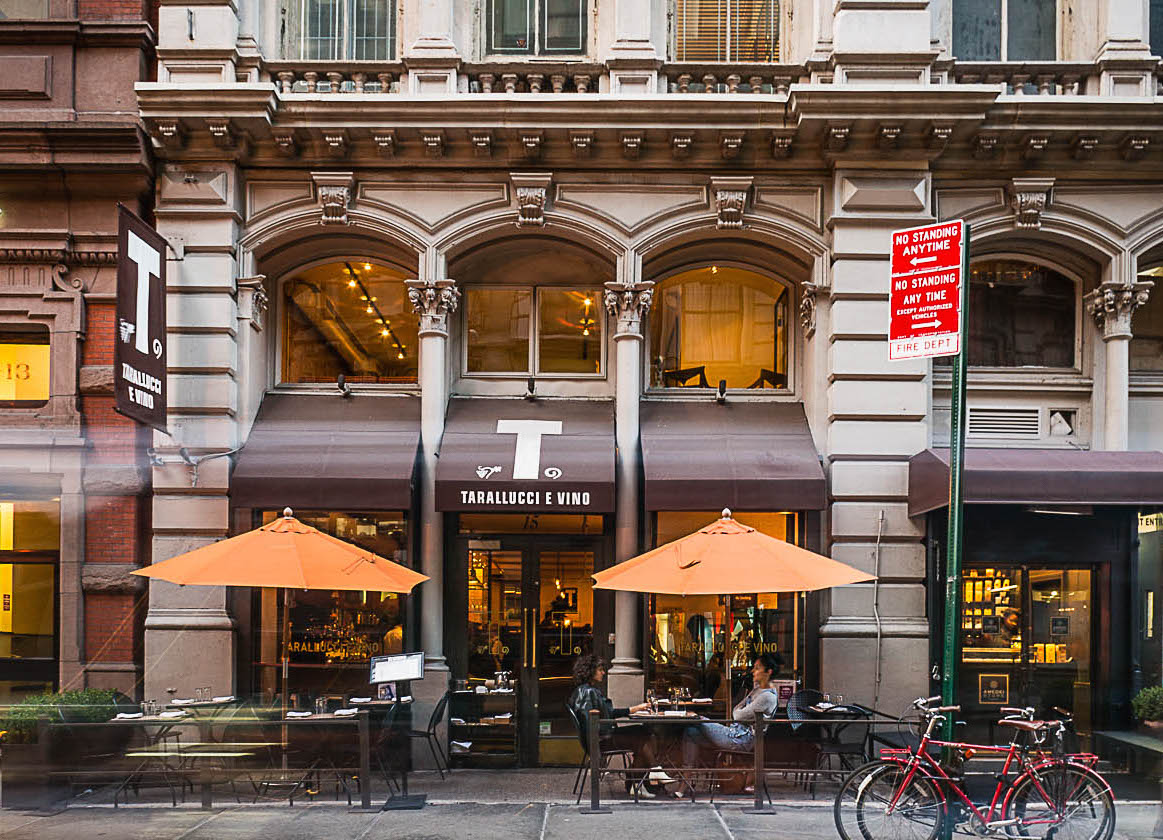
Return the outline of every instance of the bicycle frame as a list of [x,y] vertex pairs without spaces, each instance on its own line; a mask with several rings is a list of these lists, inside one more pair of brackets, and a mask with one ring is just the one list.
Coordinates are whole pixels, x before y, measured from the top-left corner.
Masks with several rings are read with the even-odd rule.
[[[1099,756],[1085,753],[1068,754],[1056,759],[1037,749],[1038,758],[1031,761],[1028,756],[1031,747],[1019,744],[1020,732],[1016,731],[1010,745],[986,745],[944,741],[932,738],[932,731],[941,716],[932,716],[916,752],[911,749],[883,749],[880,758],[900,764],[908,770],[904,779],[898,786],[888,806],[889,813],[895,808],[899,799],[919,771],[925,778],[935,783],[943,810],[948,811],[949,799],[945,792],[946,787],[952,790],[970,814],[988,830],[1015,823],[1019,821],[997,819],[1007,812],[1014,791],[1021,780],[1030,775],[1036,788],[1047,804],[1055,808],[1055,818],[1043,821],[1032,821],[1028,824],[1055,823],[1062,817],[1054,803],[1054,799],[1043,787],[1037,771],[1047,768],[1074,765],[1092,772]],[[931,747],[948,748],[963,756],[972,752],[1004,756],[1004,763],[986,813],[982,813],[965,792],[961,783],[949,775],[937,760],[928,753]],[[1006,781],[1016,761],[1020,770],[1012,781]],[[1109,792],[1105,780],[1096,775]]]

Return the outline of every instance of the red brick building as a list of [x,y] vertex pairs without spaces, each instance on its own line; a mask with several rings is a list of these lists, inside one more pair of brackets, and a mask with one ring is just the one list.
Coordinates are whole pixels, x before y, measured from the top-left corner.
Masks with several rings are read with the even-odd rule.
[[133,83],[153,77],[156,7],[138,0],[0,0],[0,599],[0,705],[44,688],[115,687],[133,696],[140,692],[145,589],[129,572],[146,561],[149,512],[148,433],[114,412],[112,391],[117,202],[147,217],[152,204],[152,156],[138,120]]

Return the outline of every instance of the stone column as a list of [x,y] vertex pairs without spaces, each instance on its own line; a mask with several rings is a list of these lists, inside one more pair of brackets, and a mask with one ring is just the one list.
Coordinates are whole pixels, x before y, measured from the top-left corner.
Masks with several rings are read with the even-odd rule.
[[[929,387],[926,360],[889,361],[887,352],[890,232],[931,222],[929,180],[923,162],[914,169],[882,174],[853,169],[836,171],[834,186],[835,205],[828,223],[834,236],[831,276],[818,278],[815,340],[827,345],[825,439],[815,441],[829,461],[832,502],[823,553],[880,577],[879,588],[865,583],[821,592],[820,675],[822,686],[880,708],[899,708],[928,689],[928,624],[925,600],[924,519],[908,517],[908,458],[928,446]],[[881,681],[876,682],[878,649]]]
[[661,61],[652,39],[652,2],[641,0],[615,0],[614,35],[606,60],[610,70],[610,93],[646,94],[657,92],[658,74]]
[[1100,94],[1108,96],[1136,96],[1149,97],[1154,94],[1154,61],[1150,58],[1149,35],[1149,0],[1102,0],[1099,20],[1101,44],[1097,55],[1100,71]]
[[1154,283],[1147,281],[1133,281],[1129,282],[1107,281],[1085,297],[1087,311],[1093,316],[1104,340],[1105,366],[1103,397],[1104,411],[1104,450],[1122,451],[1127,449],[1129,438],[1129,342],[1132,336],[1131,324],[1134,311],[1146,302]]
[[422,94],[439,93],[455,94],[457,90],[457,69],[460,58],[453,38],[454,0],[411,0],[417,26],[415,40],[408,44],[403,57],[408,70],[407,88],[409,92]]
[[[642,321],[651,304],[654,282],[611,282],[605,284],[604,304],[616,321],[615,342],[615,408],[617,464],[616,468],[617,496],[615,535],[616,562],[624,562],[639,553],[640,513],[640,410],[643,336]],[[630,705],[640,702],[644,694],[644,675],[639,653],[640,649],[638,607],[641,595],[630,592],[617,592],[615,603],[615,650],[609,673],[608,692],[616,705]]]
[[[928,85],[932,53],[930,16],[928,4],[909,0],[835,0],[832,34],[832,46],[835,63],[835,83],[856,82],[860,84],[897,83]],[[889,43],[896,60],[886,64],[882,59]]]

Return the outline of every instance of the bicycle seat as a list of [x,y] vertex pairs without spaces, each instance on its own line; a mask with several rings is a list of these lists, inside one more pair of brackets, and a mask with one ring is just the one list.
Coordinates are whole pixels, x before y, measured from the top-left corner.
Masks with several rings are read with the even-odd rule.
[[1043,720],[1036,720],[1005,719],[998,721],[998,726],[1009,726],[1024,731],[1034,732],[1043,729],[1047,726],[1047,722]]

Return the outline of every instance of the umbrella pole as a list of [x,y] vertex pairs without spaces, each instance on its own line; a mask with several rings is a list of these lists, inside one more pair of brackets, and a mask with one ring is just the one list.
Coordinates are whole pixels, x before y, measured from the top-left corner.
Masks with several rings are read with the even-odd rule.
[[734,707],[733,700],[732,671],[732,660],[734,655],[733,642],[733,627],[732,598],[728,593],[726,597],[725,654],[724,658],[726,689],[726,718],[733,718],[732,712]]
[[285,778],[287,768],[288,728],[285,722],[287,718],[288,704],[289,672],[289,648],[290,634],[288,589],[284,587],[282,591],[283,608],[282,613],[282,650],[281,673],[282,686],[281,697],[281,717],[283,721],[281,740],[282,744],[282,769]]

